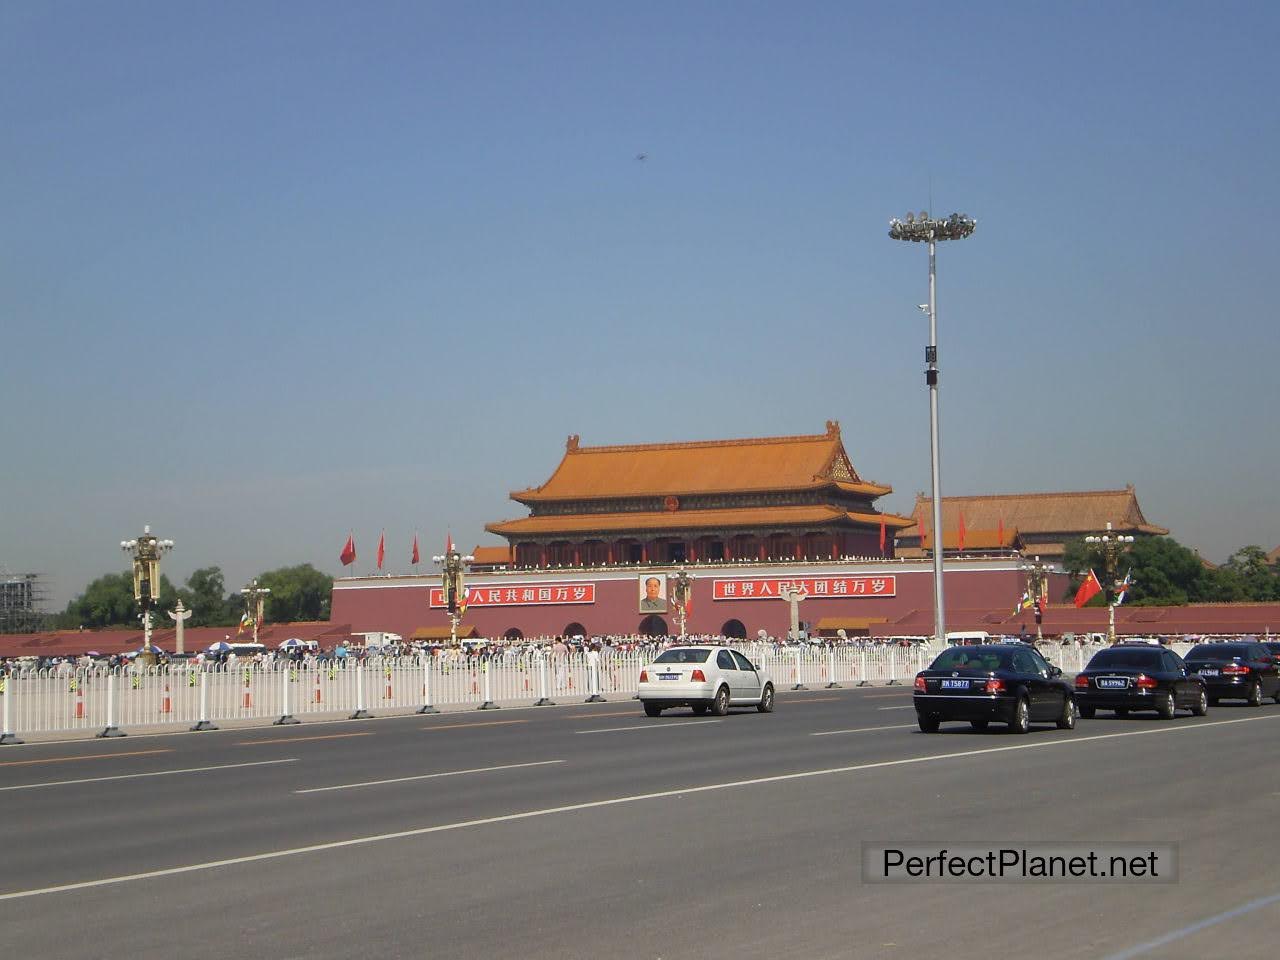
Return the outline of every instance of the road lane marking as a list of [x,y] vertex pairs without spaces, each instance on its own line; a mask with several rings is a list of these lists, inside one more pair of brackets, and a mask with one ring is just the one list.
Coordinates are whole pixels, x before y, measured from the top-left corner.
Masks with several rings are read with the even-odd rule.
[[372,731],[337,734],[283,738],[272,738],[260,740],[238,741],[233,745],[268,745],[315,741],[368,736],[373,736]]
[[113,753],[26,760],[1,762],[0,768],[18,766],[35,765],[90,760],[112,759],[118,757],[139,756],[174,752],[168,748]]
[[904,705],[900,705],[880,707],[876,709],[880,711],[893,710],[914,709],[914,704],[908,704]]
[[684,720],[661,723],[651,723],[620,727],[600,728],[574,731],[578,734],[590,734],[614,732],[628,732],[640,730],[667,729],[675,729],[682,726],[707,724],[721,722],[720,719],[709,719],[705,720]]
[[792,702],[789,696],[783,699],[790,706],[806,705],[810,703],[837,701],[844,699],[836,696],[818,697],[808,697]]
[[478,827],[522,821],[542,817],[622,805],[631,803],[862,771],[934,762],[1021,750],[1043,749],[1133,736],[1177,734],[1219,726],[1280,719],[1280,712],[1263,716],[1162,727],[1136,731],[1052,740],[907,758],[695,786],[565,805],[353,838],[150,871],[24,890],[0,894],[0,901],[13,900],[160,878],[360,846],[393,840],[401,840]]
[[463,775],[542,766],[565,763],[566,760],[554,760],[501,765],[482,768],[476,768],[372,781],[297,790],[292,791],[296,794],[308,794],[364,787],[449,777]]
[[595,711],[561,715],[565,718],[595,718],[603,716],[620,716],[635,713],[635,707],[625,710],[601,711]]
[[432,731],[474,727],[487,727],[528,723],[528,720],[504,720],[502,721],[487,721],[458,723],[435,725],[422,728],[423,730]]
[[184,774],[296,762],[299,758],[289,758],[264,761],[228,764],[110,776],[6,786],[0,787],[1,792],[71,785],[78,785],[111,781]]
[[855,728],[824,731],[810,733],[810,736],[825,736],[860,733],[882,730],[891,730],[915,728],[918,724],[905,724],[901,725],[886,725]]
[[1270,905],[1280,903],[1280,893],[1250,901],[1232,910],[1226,911],[1173,931],[1157,938],[1108,956],[1104,960],[1128,960],[1151,952],[1178,940],[1184,939],[1202,930],[1226,921],[1231,920]]

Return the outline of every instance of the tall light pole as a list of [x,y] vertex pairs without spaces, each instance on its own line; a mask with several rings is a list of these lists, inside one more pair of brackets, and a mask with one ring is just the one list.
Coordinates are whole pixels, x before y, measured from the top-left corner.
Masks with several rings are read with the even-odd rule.
[[673,578],[672,595],[677,614],[677,621],[679,628],[679,635],[682,640],[686,637],[687,615],[687,609],[691,594],[691,579],[686,570],[681,569]]
[[256,577],[240,591],[245,603],[245,617],[251,621],[253,641],[256,645],[259,641],[259,627],[263,617],[263,611],[265,599],[271,592],[269,588],[259,586]]
[[929,391],[930,413],[932,502],[934,542],[933,559],[934,574],[935,640],[939,643],[945,642],[945,615],[943,585],[943,541],[940,472],[939,405],[939,372],[937,351],[936,294],[936,242],[963,239],[973,234],[977,222],[964,214],[952,214],[948,219],[931,219],[925,211],[917,217],[908,212],[904,220],[891,219],[889,235],[892,239],[913,242],[927,242],[929,250],[929,301],[927,307],[930,328],[928,345],[926,349],[926,381]]
[[1091,535],[1084,538],[1085,542],[1101,549],[1103,557],[1105,588],[1108,610],[1108,643],[1113,645],[1116,641],[1115,620],[1115,599],[1116,574],[1118,570],[1118,560],[1121,554],[1136,539],[1131,535],[1122,535],[1112,532],[1112,521],[1106,521],[1106,532],[1100,535]]
[[132,554],[132,563],[135,600],[140,606],[144,632],[143,652],[139,654],[145,664],[153,656],[151,652],[151,638],[152,634],[151,611],[159,601],[160,585],[160,557],[171,550],[175,543],[171,540],[162,540],[151,534],[149,525],[144,525],[143,536],[120,542],[122,551]]
[[1021,566],[1027,580],[1027,593],[1033,601],[1035,614],[1037,643],[1042,642],[1042,620],[1044,601],[1047,594],[1047,581],[1049,566],[1041,561],[1037,555],[1032,563],[1023,562]]
[[457,630],[466,606],[466,598],[464,580],[465,565],[474,562],[474,556],[463,556],[457,549],[450,549],[446,554],[433,557],[433,562],[442,567],[442,580],[446,609],[450,620],[451,634],[451,646],[457,647]]

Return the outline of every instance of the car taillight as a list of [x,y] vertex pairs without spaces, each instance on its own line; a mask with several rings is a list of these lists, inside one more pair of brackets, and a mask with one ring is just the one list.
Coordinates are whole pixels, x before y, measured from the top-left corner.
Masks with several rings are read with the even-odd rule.
[[1080,674],[1075,677],[1074,686],[1078,689],[1087,689],[1089,684],[1089,679],[1086,675]]
[[1005,688],[1005,684],[1003,680],[994,678],[988,680],[985,685],[985,692],[988,694],[998,694],[1004,692]]
[[921,676],[916,676],[914,680],[914,690],[918,692],[926,692],[927,689],[925,677]]
[[639,683],[644,683],[648,682],[647,670],[642,670],[639,679]]
[[1153,678],[1141,674],[1137,676],[1135,683],[1136,688],[1148,690],[1157,688],[1157,681]]
[[704,672],[700,669],[695,669],[692,673],[691,678],[692,682],[706,682]]
[[1221,672],[1225,675],[1244,675],[1250,673],[1250,669],[1247,665],[1231,664],[1223,667]]

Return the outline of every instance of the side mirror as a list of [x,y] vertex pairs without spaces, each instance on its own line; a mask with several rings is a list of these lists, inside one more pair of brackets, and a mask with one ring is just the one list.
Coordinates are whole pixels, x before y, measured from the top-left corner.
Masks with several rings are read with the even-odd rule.
[[1063,672],[1060,668],[1055,665],[1050,664],[1049,669],[1049,676],[1052,678],[1060,677]]

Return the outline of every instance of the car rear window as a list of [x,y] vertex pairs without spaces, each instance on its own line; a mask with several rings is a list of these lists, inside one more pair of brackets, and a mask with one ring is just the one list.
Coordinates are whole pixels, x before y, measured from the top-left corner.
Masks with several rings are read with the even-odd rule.
[[1185,659],[1192,660],[1227,661],[1239,658],[1248,658],[1248,647],[1243,645],[1229,644],[1205,644],[1196,646],[1190,650]]
[[711,651],[707,649],[674,648],[663,652],[655,659],[654,663],[704,663],[708,660]]
[[972,669],[987,671],[1001,669],[1008,669],[1010,660],[1010,652],[980,647],[956,647],[945,651],[937,657],[930,669],[943,670]]
[[1160,669],[1162,659],[1160,650],[1109,649],[1097,653],[1088,664],[1088,669],[1101,668],[1134,668],[1155,670]]

